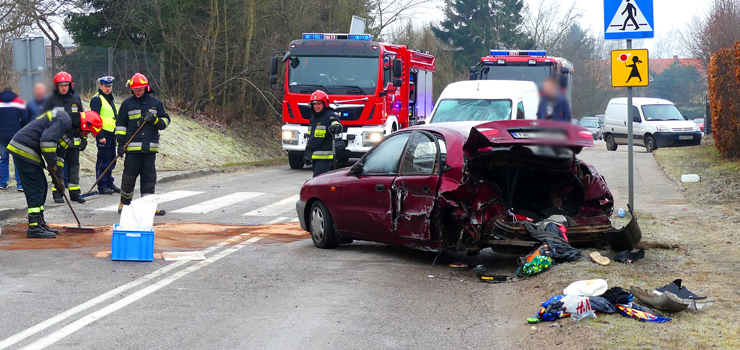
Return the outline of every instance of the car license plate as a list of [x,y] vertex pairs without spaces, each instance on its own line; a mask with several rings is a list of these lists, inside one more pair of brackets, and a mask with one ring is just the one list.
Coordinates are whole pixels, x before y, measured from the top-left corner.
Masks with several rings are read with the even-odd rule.
[[678,140],[693,140],[693,135],[679,135],[678,138]]
[[548,139],[563,140],[568,138],[564,133],[549,131],[536,131],[532,132],[511,132],[512,137],[516,139]]

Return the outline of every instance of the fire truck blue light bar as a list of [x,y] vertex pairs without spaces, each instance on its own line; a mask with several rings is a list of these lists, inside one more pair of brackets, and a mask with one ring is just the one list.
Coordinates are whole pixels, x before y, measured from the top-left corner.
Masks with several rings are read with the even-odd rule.
[[514,51],[494,50],[490,50],[490,56],[526,56],[539,57],[543,57],[547,55],[546,51],[539,51],[541,50],[533,51]]

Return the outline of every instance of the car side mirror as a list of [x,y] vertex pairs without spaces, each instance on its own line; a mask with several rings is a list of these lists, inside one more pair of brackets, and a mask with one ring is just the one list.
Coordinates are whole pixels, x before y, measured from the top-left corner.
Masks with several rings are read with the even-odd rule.
[[352,166],[349,171],[349,175],[358,176],[362,174],[363,170],[363,164],[358,162],[353,165]]
[[396,58],[396,59],[393,60],[393,74],[394,78],[401,78],[402,76],[402,62],[401,60]]
[[388,83],[385,89],[385,92],[387,92],[391,93],[396,92],[397,89],[394,83]]
[[272,75],[268,77],[268,83],[270,86],[274,86],[277,82],[277,79],[275,75]]
[[633,118],[633,123],[641,123],[641,117],[638,115],[634,115]]
[[277,74],[278,66],[278,57],[272,57],[270,61],[270,67],[269,74],[270,76],[274,76]]

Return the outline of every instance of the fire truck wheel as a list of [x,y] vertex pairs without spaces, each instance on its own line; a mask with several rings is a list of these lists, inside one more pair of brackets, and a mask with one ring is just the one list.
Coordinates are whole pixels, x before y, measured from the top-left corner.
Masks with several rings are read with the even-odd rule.
[[292,169],[296,169],[296,170],[305,168],[304,167],[304,159],[303,153],[299,152],[289,152],[288,155],[289,164],[291,168]]

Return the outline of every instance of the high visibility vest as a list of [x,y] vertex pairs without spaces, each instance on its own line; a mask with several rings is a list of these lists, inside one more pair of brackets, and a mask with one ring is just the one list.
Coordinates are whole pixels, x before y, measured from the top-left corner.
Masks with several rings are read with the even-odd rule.
[[99,98],[101,101],[101,105],[100,116],[102,120],[103,124],[103,130],[110,132],[115,132],[116,123],[114,111],[112,106],[108,102],[106,98],[97,93],[93,98]]

